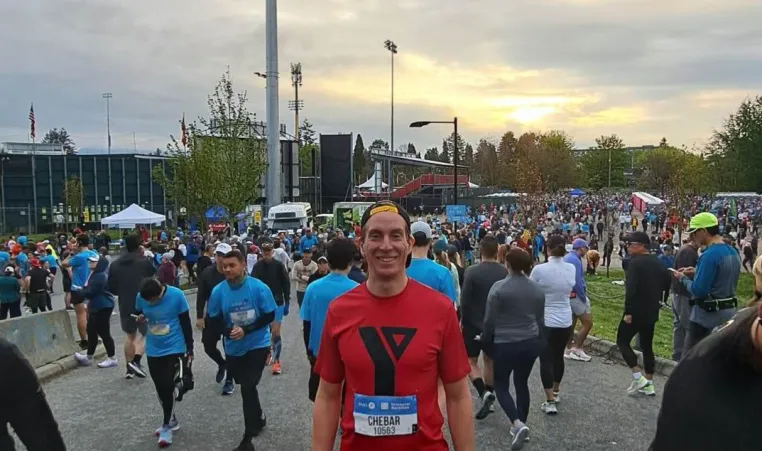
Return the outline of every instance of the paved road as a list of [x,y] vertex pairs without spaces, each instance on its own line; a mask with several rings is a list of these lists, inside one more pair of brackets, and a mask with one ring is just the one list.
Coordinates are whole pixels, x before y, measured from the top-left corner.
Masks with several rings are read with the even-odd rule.
[[[589,363],[570,362],[567,368],[559,416],[546,418],[539,410],[542,395],[538,364],[531,379],[532,409],[529,420],[532,440],[525,448],[531,450],[643,450],[653,436],[661,398],[626,397],[624,390],[631,380],[630,372],[624,367],[604,363],[600,356]],[[71,450],[150,450],[156,446],[153,431],[160,423],[161,411],[150,379],[123,380],[124,361],[118,369],[80,368],[46,384],[44,388],[67,445]],[[299,319],[293,314],[286,318],[284,333],[283,375],[273,377],[267,369],[260,386],[261,397],[268,420],[268,428],[255,442],[258,450],[309,450],[312,405],[307,397],[308,363],[304,355]],[[178,405],[177,412],[182,428],[176,433],[173,449],[208,451],[232,449],[240,440],[243,426],[240,395],[222,398],[219,387],[213,380],[216,367],[205,355],[197,331],[195,351],[197,359],[194,365],[196,388]],[[505,450],[510,438],[508,420],[499,409],[497,413],[476,424],[477,447],[480,451]],[[120,352],[123,335],[114,316],[111,326]],[[656,378],[657,389],[663,387],[664,378]],[[188,299],[192,306],[196,298],[192,294]],[[474,407],[478,403],[474,392]]]

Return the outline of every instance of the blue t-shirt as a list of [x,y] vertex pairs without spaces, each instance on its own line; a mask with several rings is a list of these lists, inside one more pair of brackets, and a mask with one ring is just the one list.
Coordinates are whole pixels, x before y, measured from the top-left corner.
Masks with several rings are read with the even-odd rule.
[[19,268],[19,272],[22,278],[26,276],[29,269],[29,259],[25,253],[21,252],[16,257],[16,263]]
[[313,247],[317,245],[318,241],[316,237],[314,235],[310,236],[305,235],[301,238],[299,248],[300,251],[303,252],[306,250],[311,250]]
[[27,243],[28,240],[26,236],[22,235],[18,237],[17,242],[20,246],[25,247],[26,247]]
[[56,258],[52,255],[47,255],[41,258],[42,262],[46,262],[48,263],[50,268],[52,269],[57,267]]
[[451,272],[443,266],[433,261],[426,258],[412,258],[409,266],[406,271],[407,276],[447,296],[454,302],[457,302],[456,297],[454,284]]
[[[687,277],[681,279],[681,283],[695,299],[701,299],[710,296],[715,299],[722,299],[736,297],[736,289],[741,269],[741,262],[737,251],[732,247],[724,243],[719,243],[708,246],[698,259],[693,280]],[[735,313],[735,309],[724,309],[713,312],[709,312],[703,309],[698,305],[693,305],[691,312],[690,321],[710,329],[720,326],[731,319]]]
[[9,253],[4,251],[0,251],[0,268],[5,267],[10,261],[11,257]]
[[[231,328],[235,326],[245,326],[253,323],[259,316],[276,310],[275,300],[269,287],[259,280],[247,275],[240,285],[233,287],[227,281],[217,284],[212,291],[207,307],[208,317],[214,317],[222,315],[226,328]],[[241,356],[254,349],[269,348],[271,339],[269,327],[264,327],[248,334],[236,341],[226,337],[224,342],[226,355]]]
[[74,255],[69,259],[69,263],[72,269],[72,291],[79,291],[84,286],[88,279],[91,271],[88,264],[88,258],[94,255],[98,255],[96,251],[92,250],[83,250]]
[[171,286],[166,286],[165,292],[161,299],[154,303],[149,303],[138,294],[136,298],[136,310],[142,312],[147,321],[147,335],[145,343],[146,355],[150,357],[160,357],[175,354],[183,354],[187,352],[184,336],[178,316],[189,310],[187,300],[182,290]]
[[303,300],[300,312],[300,318],[304,321],[310,321],[310,331],[308,347],[312,354],[316,356],[320,345],[320,340],[326,315],[330,303],[336,298],[358,286],[358,283],[341,274],[330,273],[324,277],[308,285]]

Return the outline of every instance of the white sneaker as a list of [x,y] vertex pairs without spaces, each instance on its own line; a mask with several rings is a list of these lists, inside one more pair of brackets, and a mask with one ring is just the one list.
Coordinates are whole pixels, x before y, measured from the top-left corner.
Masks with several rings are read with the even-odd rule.
[[556,403],[554,402],[549,402],[545,401],[541,406],[541,409],[545,414],[550,415],[555,415],[559,412],[557,410]]
[[571,350],[569,357],[570,359],[584,362],[588,362],[592,360],[592,359],[593,358],[586,354],[584,350],[575,348]]
[[560,392],[553,392],[554,396],[555,403],[558,404],[560,401]]
[[637,392],[646,396],[655,396],[656,392],[653,384],[650,380],[647,385],[641,389],[637,390],[639,391]]
[[74,356],[80,365],[85,366],[90,366],[94,363],[92,358],[91,358],[87,355],[80,352],[76,352]]
[[565,348],[564,353],[564,358],[569,359],[571,358],[571,349],[569,348]]
[[640,390],[645,388],[649,383],[649,382],[645,377],[641,376],[638,380],[633,380],[630,386],[627,390],[627,393],[630,395],[637,393]]
[[118,359],[115,357],[109,357],[96,365],[100,368],[110,368],[117,367],[118,365]]

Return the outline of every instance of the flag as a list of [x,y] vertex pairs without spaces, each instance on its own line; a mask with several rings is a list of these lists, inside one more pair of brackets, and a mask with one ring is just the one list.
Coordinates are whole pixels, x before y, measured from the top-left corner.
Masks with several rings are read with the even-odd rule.
[[183,115],[181,123],[181,141],[184,147],[187,146],[187,132],[184,114]]
[[33,107],[33,102],[30,107],[29,115],[28,117],[30,121],[30,135],[33,140],[36,136],[36,124],[35,115]]

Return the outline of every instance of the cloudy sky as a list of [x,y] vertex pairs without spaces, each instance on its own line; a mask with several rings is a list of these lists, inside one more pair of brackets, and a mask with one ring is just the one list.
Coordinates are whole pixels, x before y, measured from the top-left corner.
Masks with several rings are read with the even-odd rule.
[[[618,133],[628,145],[653,144],[665,135],[672,144],[700,146],[745,97],[762,94],[762,3],[758,0],[385,0],[281,0],[279,6],[280,118],[291,130],[294,119],[286,104],[293,94],[288,76],[290,62],[302,62],[304,79],[300,95],[306,104],[302,115],[314,123],[318,133],[361,133],[367,146],[375,138],[390,139],[390,55],[382,43],[389,38],[400,47],[396,59],[395,144],[413,142],[419,150],[441,143],[445,128],[408,129],[413,120],[460,118],[462,135],[469,141],[500,136],[506,131],[565,129],[580,147],[590,145],[598,135]],[[206,97],[228,65],[237,89],[248,91],[250,111],[265,120],[265,82],[252,74],[265,69],[265,0],[142,0],[120,1],[85,0],[0,1],[0,141],[27,141],[29,102],[34,101],[39,136],[52,127],[66,127],[80,147],[106,147],[105,103],[100,94],[112,91],[111,116],[114,148],[133,148],[133,131],[139,149],[163,148],[184,112],[188,120],[206,114]]]

